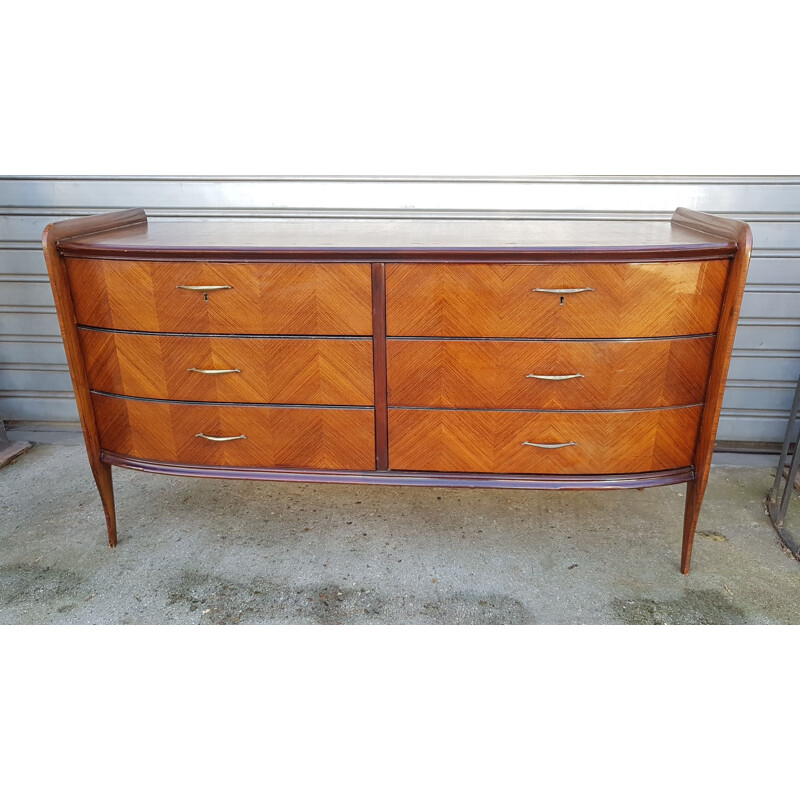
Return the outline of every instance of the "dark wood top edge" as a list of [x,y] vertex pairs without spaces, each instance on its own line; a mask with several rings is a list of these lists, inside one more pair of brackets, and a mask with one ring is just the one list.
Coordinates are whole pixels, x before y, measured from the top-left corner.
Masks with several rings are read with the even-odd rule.
[[444,247],[432,249],[344,249],[322,248],[297,249],[251,248],[161,248],[145,247],[141,248],[98,246],[59,240],[59,251],[65,256],[109,260],[125,260],[231,262],[343,262],[385,263],[396,262],[427,262],[574,263],[596,262],[609,263],[664,261],[704,260],[730,257],[738,250],[735,243],[681,245],[627,248],[623,247],[572,247],[541,249],[531,248],[460,248]]
[[562,490],[642,488],[689,482],[695,477],[692,466],[658,472],[599,475],[544,475],[465,473],[430,473],[395,471],[334,471],[282,468],[217,467],[166,463],[133,458],[102,450],[101,459],[106,464],[142,471],[179,476],[301,482],[473,488],[533,488]]

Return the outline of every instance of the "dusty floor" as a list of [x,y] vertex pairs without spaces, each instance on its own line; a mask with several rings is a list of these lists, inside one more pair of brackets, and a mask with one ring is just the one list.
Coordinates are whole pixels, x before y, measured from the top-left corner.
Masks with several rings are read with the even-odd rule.
[[0,472],[0,623],[242,624],[246,623],[523,624],[601,623],[748,624],[800,623],[800,564],[781,549],[761,503],[772,480],[770,467],[713,467],[696,541],[690,576],[678,572],[684,486],[613,492],[542,492],[287,484],[177,478],[114,470],[120,542],[115,551],[106,547],[103,515],[82,446],[39,445]]

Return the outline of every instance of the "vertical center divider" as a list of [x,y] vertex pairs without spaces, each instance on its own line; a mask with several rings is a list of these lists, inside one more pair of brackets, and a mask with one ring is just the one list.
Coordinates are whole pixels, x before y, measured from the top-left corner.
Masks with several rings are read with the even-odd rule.
[[374,398],[376,461],[376,471],[388,470],[388,456],[387,359],[386,322],[386,275],[384,263],[371,263],[372,289],[373,360],[374,376]]

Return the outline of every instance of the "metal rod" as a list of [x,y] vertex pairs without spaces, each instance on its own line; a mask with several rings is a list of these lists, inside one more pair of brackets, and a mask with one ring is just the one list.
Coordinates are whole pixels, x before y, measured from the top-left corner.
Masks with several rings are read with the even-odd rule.
[[774,483],[770,494],[770,498],[773,502],[776,501],[781,480],[792,436],[793,427],[800,407],[800,378],[799,378],[788,420],[785,437],[783,443],[780,457]]

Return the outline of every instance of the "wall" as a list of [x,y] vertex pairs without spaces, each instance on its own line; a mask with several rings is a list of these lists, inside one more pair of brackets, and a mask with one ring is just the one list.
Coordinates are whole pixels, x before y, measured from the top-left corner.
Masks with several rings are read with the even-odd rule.
[[586,219],[668,219],[675,207],[682,206],[747,220],[753,228],[754,250],[717,438],[736,447],[743,442],[776,442],[782,439],[800,362],[800,176],[788,177],[667,177],[443,178],[178,178],[114,177],[0,178],[0,417],[19,433],[47,428],[74,429],[77,415],[40,244],[42,230],[48,222],[80,215],[140,206],[154,219],[272,216],[335,217],[395,217],[413,214],[435,217]]

